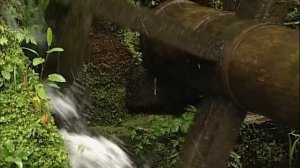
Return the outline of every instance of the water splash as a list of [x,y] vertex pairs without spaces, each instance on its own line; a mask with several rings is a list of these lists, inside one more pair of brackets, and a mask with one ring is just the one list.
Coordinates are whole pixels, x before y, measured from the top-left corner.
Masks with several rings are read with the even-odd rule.
[[86,103],[83,98],[84,93],[84,89],[80,85],[75,82],[71,86],[66,89],[60,90],[53,88],[47,88],[47,94],[51,101],[53,106],[52,113],[54,115],[55,121],[59,128],[60,128],[60,132],[65,142],[69,155],[72,168],[133,168],[131,161],[124,151],[118,146],[114,143],[102,136],[91,136],[87,128],[85,120],[83,115],[80,110]]
[[131,161],[123,150],[115,144],[102,136],[97,137],[93,137],[81,134],[72,133],[68,132],[63,129],[61,132],[69,153],[72,168],[132,168]]

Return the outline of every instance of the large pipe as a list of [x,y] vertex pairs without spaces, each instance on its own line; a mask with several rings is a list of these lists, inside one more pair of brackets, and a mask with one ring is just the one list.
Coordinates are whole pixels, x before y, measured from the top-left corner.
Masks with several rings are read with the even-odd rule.
[[[295,128],[299,128],[299,32],[284,27],[273,25],[263,24],[250,20],[241,20],[234,13],[214,10],[214,9],[203,7],[189,1],[181,0],[168,1],[160,6],[154,14],[144,9],[138,9],[122,0],[89,0],[86,4],[91,4],[88,11],[99,17],[105,18],[117,23],[137,30],[146,34],[149,38],[144,42],[147,52],[145,60],[150,60],[151,67],[156,67],[155,70],[161,74],[172,75],[193,87],[200,92],[219,95],[225,93],[238,104],[245,109],[265,115],[288,124]],[[151,42],[150,38],[156,39]]]
[[[183,51],[154,39],[144,36],[143,41],[145,57],[146,63],[150,65],[149,67],[163,76],[171,75],[186,82],[191,86],[195,88],[201,93],[225,94],[246,110],[262,114],[278,121],[284,122],[294,128],[299,128],[299,31],[280,26],[260,23],[250,20],[240,20],[234,13],[219,11],[209,8],[199,6],[188,1],[168,1],[155,10],[157,15],[166,17],[179,23],[184,27],[194,31],[197,36],[193,37],[205,42],[201,48],[205,48],[204,52],[200,52],[196,55],[189,54]],[[201,58],[208,57],[204,54],[220,54],[222,60],[217,63],[202,60]]]

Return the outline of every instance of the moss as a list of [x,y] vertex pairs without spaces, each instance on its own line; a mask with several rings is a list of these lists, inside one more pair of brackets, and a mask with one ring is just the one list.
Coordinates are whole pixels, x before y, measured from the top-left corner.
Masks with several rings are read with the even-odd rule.
[[108,74],[102,71],[100,65],[95,65],[90,63],[85,66],[82,77],[84,86],[90,90],[92,101],[92,105],[91,109],[87,113],[87,118],[89,122],[89,125],[99,125],[112,124],[118,122],[124,118],[127,112],[124,106],[125,106],[124,98],[126,93],[125,92],[125,87],[117,82],[118,80],[114,79]]
[[130,93],[131,88],[135,87],[142,72],[142,67],[140,64],[140,55],[136,57],[134,56],[139,52],[135,52],[133,47],[135,45],[130,38],[137,38],[134,34],[129,34],[132,35],[124,40],[124,36],[122,33],[128,32],[128,30],[124,31],[107,21],[103,21],[95,20],[92,25],[92,31],[89,40],[89,45],[91,50],[91,54],[89,62],[86,62],[81,76],[83,85],[90,90],[92,102],[92,108],[88,111],[87,118],[91,125],[99,125],[114,124],[120,121],[126,116],[128,112],[126,108],[126,99]]
[[50,113],[50,101],[41,99],[37,95],[36,86],[38,85],[42,86],[36,73],[27,66],[28,59],[24,55],[19,45],[18,34],[7,27],[2,23],[0,23],[0,37],[8,41],[2,40],[2,44],[0,44],[0,69],[1,73],[0,77],[2,86],[0,86],[0,156],[0,167],[6,168],[15,167],[22,167],[21,165],[28,168],[50,168],[54,167],[61,168],[69,167],[69,163],[67,154],[65,150],[62,138],[54,124],[54,121]]

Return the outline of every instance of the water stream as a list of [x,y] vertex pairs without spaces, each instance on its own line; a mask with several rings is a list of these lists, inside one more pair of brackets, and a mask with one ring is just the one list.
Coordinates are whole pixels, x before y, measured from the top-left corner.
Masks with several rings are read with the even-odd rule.
[[78,84],[75,81],[71,86],[65,89],[61,90],[56,89],[51,87],[47,88],[47,94],[51,101],[53,106],[52,111],[55,121],[59,128],[62,136],[65,142],[66,147],[68,151],[72,168],[133,168],[132,162],[124,151],[117,145],[111,141],[100,135],[94,136],[88,131],[84,116],[81,111],[84,106],[87,102],[83,98],[84,93],[84,89]]

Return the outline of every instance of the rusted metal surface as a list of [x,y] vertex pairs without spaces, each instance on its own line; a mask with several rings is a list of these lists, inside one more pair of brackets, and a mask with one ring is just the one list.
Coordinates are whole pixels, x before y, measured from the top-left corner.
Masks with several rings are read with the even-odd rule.
[[[231,12],[222,12],[188,3],[180,2],[176,4],[169,5],[162,10],[158,8],[159,12],[158,15],[163,15],[168,18],[176,20],[187,28],[197,32],[197,37],[201,41],[205,41],[204,50],[196,55],[189,54],[184,51],[160,42],[149,37],[143,38],[146,64],[155,72],[164,76],[174,76],[186,82],[201,93],[214,94],[226,94],[244,109],[265,115],[271,118],[285,123],[298,130],[299,124],[299,39],[299,31],[275,25],[268,25],[249,20],[241,20]],[[206,54],[219,55],[224,59],[218,64],[211,63],[201,59]],[[220,81],[223,81],[223,87],[221,86]]]
[[[254,21],[240,19],[232,13],[219,11],[205,7],[183,0],[168,1],[158,8],[156,14],[145,9],[138,9],[122,0],[113,0],[109,1],[99,0],[88,0],[83,6],[79,12],[68,14],[77,16],[66,20],[67,27],[63,30],[61,46],[66,50],[60,58],[59,72],[65,75],[71,82],[74,69],[79,66],[85,53],[82,46],[86,38],[93,13],[98,17],[106,18],[124,26],[128,26],[146,34],[149,42],[147,51],[148,58],[144,58],[161,74],[172,75],[188,84],[200,93],[204,92],[208,94],[222,94],[227,93],[243,107],[248,110],[263,114],[298,128],[299,122],[299,97],[298,93],[299,75],[299,44],[299,31],[277,26],[265,26],[248,32],[246,30],[258,23]],[[81,29],[76,29],[77,36],[72,36],[70,25],[75,25]],[[78,0],[73,5],[74,10],[84,1]],[[221,59],[225,60],[218,63]],[[245,31],[245,35],[241,36]]]
[[191,127],[188,135],[186,138],[178,165],[179,168],[223,168],[227,167],[229,156],[238,135],[241,126],[245,117],[246,113],[233,104],[228,101],[221,98],[210,98],[204,102],[200,107],[200,111],[197,117],[195,118],[194,123]]
[[273,25],[262,25],[250,30],[242,36],[239,40],[232,44],[235,46],[230,52],[231,52],[226,59],[228,60],[222,65],[228,69],[224,71],[224,76],[228,75],[227,81],[231,91],[238,102],[240,104],[250,111],[259,112],[269,117],[278,121],[281,121],[295,128],[299,129],[299,32],[282,27]]
[[[218,54],[213,55],[211,54],[198,54],[207,51],[205,47],[206,41],[193,37],[198,36],[196,32],[184,26],[179,20],[175,20],[171,19],[168,15],[156,15],[151,11],[147,9],[142,9],[138,8],[132,4],[127,2],[123,0],[112,0],[108,1],[104,0],[90,0],[93,4],[93,8],[91,10],[97,18],[103,18],[120,25],[127,27],[145,34],[150,37],[154,38],[180,49],[184,50],[191,54],[200,56],[204,59],[214,61],[216,61],[220,59]],[[191,4],[191,1],[181,0],[175,0],[179,3],[175,3],[170,6],[178,6],[180,9],[181,3],[182,5]],[[220,46],[223,44],[219,42],[220,43],[212,43],[210,44],[216,46]],[[215,12],[212,8],[211,10],[206,12]],[[197,6],[195,2],[192,6]],[[200,16],[198,13],[196,16]]]

